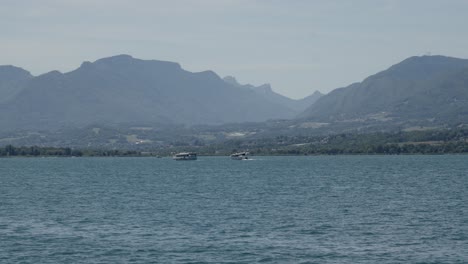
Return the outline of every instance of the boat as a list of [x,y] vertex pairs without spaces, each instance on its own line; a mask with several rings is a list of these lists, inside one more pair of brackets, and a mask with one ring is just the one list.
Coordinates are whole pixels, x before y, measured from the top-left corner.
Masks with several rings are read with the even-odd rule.
[[248,156],[249,153],[247,152],[239,152],[237,153],[231,154],[231,159],[236,160],[245,160],[249,159]]
[[183,153],[178,153],[173,156],[173,159],[176,160],[197,160],[197,153],[193,152],[181,152]]

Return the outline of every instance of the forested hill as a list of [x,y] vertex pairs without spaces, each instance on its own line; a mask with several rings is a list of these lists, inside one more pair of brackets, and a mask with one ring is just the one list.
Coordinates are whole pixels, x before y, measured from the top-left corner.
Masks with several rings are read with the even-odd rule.
[[323,136],[280,136],[268,138],[231,139],[220,143],[204,144],[174,144],[163,146],[150,146],[141,145],[137,148],[130,149],[126,148],[119,149],[106,147],[81,147],[77,148],[63,147],[40,147],[36,146],[20,147],[9,145],[0,148],[0,157],[7,157],[24,156],[28,157],[47,156],[58,156],[62,157],[79,156],[170,156],[174,153],[184,151],[195,151],[202,155],[217,155],[226,156],[234,152],[243,151],[248,151],[253,155],[344,155],[379,154],[388,155],[411,154],[433,154],[468,153],[468,129],[449,129],[451,130],[420,131],[389,133],[352,134],[346,133]]
[[0,68],[0,92],[3,96],[0,102],[0,129],[45,129],[67,127],[76,127],[94,124],[104,125],[109,124],[151,125],[177,123],[182,124],[218,124],[234,122],[264,121],[270,119],[291,118],[297,113],[287,107],[267,99],[250,89],[243,89],[227,83],[212,71],[207,71],[194,73],[185,70],[177,63],[162,61],[136,59],[127,55],[120,55],[91,62],[85,62],[76,70],[66,73],[55,71],[35,77],[30,76],[26,71],[16,68],[7,71]]
[[384,121],[392,120],[398,122],[404,122],[413,120],[428,121],[438,124],[447,123],[468,122],[468,60],[441,56],[410,57],[386,70],[369,77],[360,83],[356,83],[344,88],[337,89],[322,97],[299,116],[304,119],[326,121],[339,121],[372,119]]
[[23,69],[9,65],[5,66],[0,66],[0,104],[7,101],[12,99],[22,88],[26,81],[33,77],[29,72]]

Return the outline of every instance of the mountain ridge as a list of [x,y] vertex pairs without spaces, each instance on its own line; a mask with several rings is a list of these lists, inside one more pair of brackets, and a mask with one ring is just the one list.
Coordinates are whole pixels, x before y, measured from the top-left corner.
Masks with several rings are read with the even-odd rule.
[[[325,95],[317,91],[309,96],[299,100],[291,99],[276,93],[268,83],[258,86],[239,84],[232,75],[222,78],[212,71],[192,72],[183,69],[179,63],[165,61],[136,59],[128,55],[118,55],[90,62],[84,62],[77,68],[68,72],[51,71],[35,77],[25,70],[14,66],[0,66],[0,84],[0,93],[11,94],[1,99],[0,104],[0,129],[57,129],[63,127],[81,127],[93,124],[130,126],[155,125],[220,125],[229,123],[262,122],[273,119],[289,119],[287,127],[318,128],[325,132],[329,124],[336,123],[337,129],[356,128],[364,126],[387,127],[403,127],[407,124],[423,124],[436,126],[446,123],[454,124],[468,122],[468,60],[442,56],[413,56],[349,86],[336,89]],[[305,110],[297,116],[301,107]],[[286,134],[289,128],[282,128]]]
[[[418,57],[414,56],[394,65],[385,70],[365,78],[362,82],[352,84],[346,87],[336,89],[321,98],[301,114],[299,118],[324,121],[342,121],[382,114],[387,117],[397,120],[407,120],[411,118],[425,120],[434,119],[439,122],[448,117],[437,114],[437,112],[443,112],[450,108],[454,115],[457,110],[447,101],[434,104],[438,97],[431,98],[425,95],[431,91],[439,96],[445,93],[455,97],[460,97],[459,100],[467,100],[468,96],[463,91],[468,90],[468,85],[461,83],[447,85],[448,80],[455,77],[458,72],[468,69],[468,60],[442,56],[426,56]],[[464,117],[449,120],[453,122],[462,121],[468,119]],[[459,106],[463,108],[468,108],[468,104]],[[433,108],[429,112],[428,108]]]
[[34,77],[29,78],[27,82],[19,84],[18,92],[13,98],[0,104],[0,125],[4,128],[37,129],[59,128],[65,126],[80,126],[101,122],[105,124],[124,123],[177,123],[190,125],[195,124],[219,124],[233,122],[241,122],[262,121],[270,119],[291,117],[296,113],[286,107],[270,102],[252,91],[240,89],[228,84],[212,71],[194,72],[185,71],[178,63],[164,61],[136,59],[128,55],[118,55],[90,62],[83,62],[77,69],[64,73],[53,71]]
[[0,103],[5,102],[9,100],[17,94],[20,90],[23,83],[33,77],[31,73],[19,67],[14,66],[10,65],[2,65],[0,68]]
[[321,97],[323,94],[317,91],[310,95],[301,99],[292,99],[290,98],[275,92],[269,83],[266,83],[259,86],[255,86],[250,84],[241,84],[237,81],[235,77],[231,76],[225,76],[223,79],[224,81],[237,87],[241,87],[245,89],[250,89],[254,91],[266,99],[273,103],[280,104],[286,106],[292,110],[299,113],[303,111]]

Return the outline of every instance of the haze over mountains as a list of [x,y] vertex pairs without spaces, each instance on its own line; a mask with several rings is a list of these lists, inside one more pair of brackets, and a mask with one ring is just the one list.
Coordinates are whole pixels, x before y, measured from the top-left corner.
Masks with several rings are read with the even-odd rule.
[[0,66],[0,103],[6,102],[14,97],[22,88],[25,83],[25,81],[33,77],[29,72],[17,67],[11,66]]
[[[152,60],[140,60],[127,55],[120,55],[91,62],[85,62],[76,70],[66,73],[54,71],[35,77],[25,70],[12,66],[0,66],[0,130],[36,130],[115,125],[127,127],[143,126],[154,127],[177,124],[194,125],[216,125],[229,123],[262,122],[269,120],[290,119],[282,125],[276,121],[275,129],[285,134],[300,127],[310,130],[337,125],[341,131],[348,127],[391,126],[401,128],[415,124],[428,126],[450,124],[468,123],[468,60],[439,56],[411,57],[385,70],[347,87],[337,89],[325,95],[316,92],[302,100],[294,100],[273,92],[269,84],[258,86],[239,84],[234,77],[228,76],[222,79],[212,71],[194,73],[184,70],[178,63]],[[249,126],[256,133],[260,130]]]
[[275,93],[270,89],[262,93],[255,87],[243,86],[226,82],[211,71],[195,73],[185,71],[178,63],[152,60],[140,60],[127,55],[120,55],[91,62],[85,62],[76,70],[66,73],[54,71],[35,77],[31,76],[27,71],[11,66],[1,66],[0,71],[0,94],[2,98],[0,106],[0,125],[4,128],[27,129],[50,129],[97,124],[103,125],[110,124],[145,125],[166,124],[217,124],[237,122],[265,121],[269,119],[277,119],[292,118],[306,108],[305,101],[293,100]]
[[297,100],[289,98],[280,94],[274,92],[269,84],[264,84],[260,86],[256,87],[252,85],[248,84],[244,85],[239,84],[236,79],[232,76],[227,76],[222,78],[228,83],[237,87],[255,91],[258,94],[272,103],[273,103],[285,106],[296,112],[300,113],[309,107],[324,95],[318,91],[316,91],[312,94],[302,99]]
[[441,56],[424,56],[409,58],[383,71],[369,77],[359,83],[354,83],[347,87],[336,89],[320,99],[299,116],[305,119],[326,122],[373,119],[379,121],[421,121],[438,124],[447,123],[468,122],[468,60]]

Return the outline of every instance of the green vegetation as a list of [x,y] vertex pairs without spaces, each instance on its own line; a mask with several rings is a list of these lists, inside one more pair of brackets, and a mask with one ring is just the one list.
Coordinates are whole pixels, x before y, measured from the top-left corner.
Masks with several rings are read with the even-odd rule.
[[217,145],[200,148],[200,153],[209,155],[212,154],[228,154],[232,152],[243,150],[247,150],[256,155],[326,155],[349,154],[436,154],[459,153],[468,153],[468,129],[452,129],[450,130],[435,130],[387,133],[370,133],[366,134],[346,133],[324,136],[279,136],[272,138],[251,139],[243,140],[230,140]]
[[67,148],[43,147],[32,146],[30,147],[15,147],[11,145],[8,145],[0,149],[0,157],[11,157],[18,156],[27,157],[48,156],[69,157],[74,156],[78,157],[83,156],[139,156],[143,154],[141,152],[124,150],[92,150],[88,149],[84,150],[77,150],[66,147]]
[[433,154],[468,153],[468,129],[464,128],[437,130],[429,130],[391,133],[387,132],[362,134],[352,133],[347,133],[323,136],[279,136],[268,138],[258,138],[234,139],[212,144],[202,144],[191,142],[183,142],[169,146],[140,150],[79,149],[44,147],[15,147],[10,145],[0,148],[0,157],[11,156],[93,156],[149,156],[153,155],[168,156],[176,152],[187,151],[194,151],[202,155],[228,155],[234,152],[243,151],[248,151],[255,155],[325,155],[354,154],[384,154],[388,155],[407,154]]

